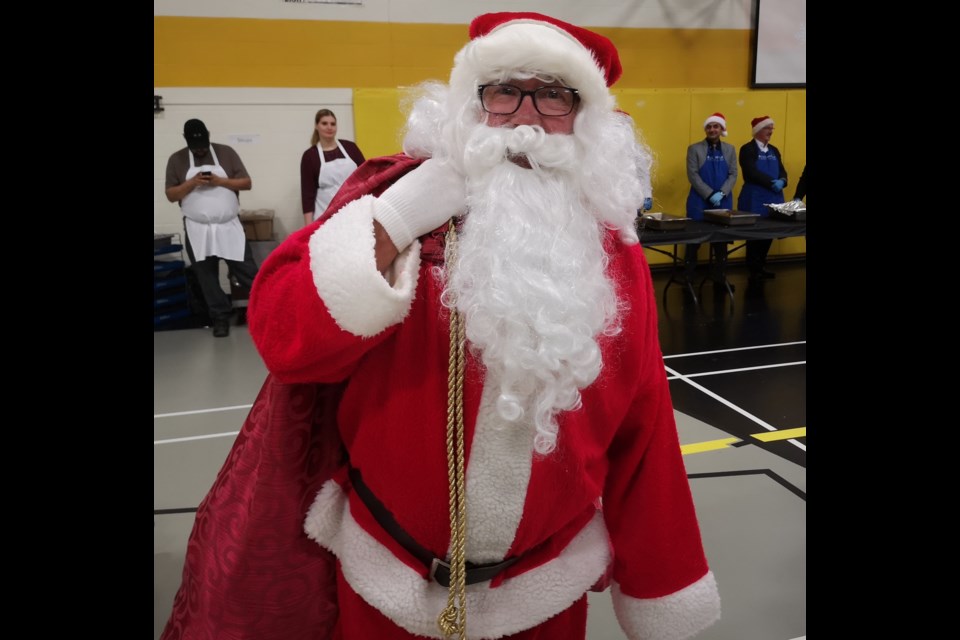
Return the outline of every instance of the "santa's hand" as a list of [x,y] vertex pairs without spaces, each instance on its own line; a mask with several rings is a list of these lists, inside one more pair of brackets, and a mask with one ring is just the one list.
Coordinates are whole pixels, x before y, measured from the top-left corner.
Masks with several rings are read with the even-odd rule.
[[445,162],[430,158],[401,178],[379,196],[374,218],[382,225],[398,250],[402,251],[417,238],[441,226],[451,218],[464,210],[466,199],[465,178]]

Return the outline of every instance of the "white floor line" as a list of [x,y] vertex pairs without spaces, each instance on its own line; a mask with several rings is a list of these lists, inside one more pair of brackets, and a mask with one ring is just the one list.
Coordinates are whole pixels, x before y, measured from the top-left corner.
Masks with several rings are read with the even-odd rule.
[[[690,378],[724,374],[765,369],[788,366],[805,365],[807,361],[798,361],[794,362],[791,362],[740,368],[697,373],[685,374],[685,378]],[[668,380],[677,379],[674,377],[668,377]]]
[[240,432],[238,430],[233,432],[229,432],[188,437],[160,440],[154,441],[154,445],[167,444],[191,441],[206,439],[235,436]]
[[251,408],[253,404],[247,404],[245,405],[239,405],[235,406],[206,409],[188,411],[159,414],[155,414],[153,418],[163,418],[188,415],[193,415],[207,413],[238,410]]
[[806,344],[806,341],[800,341],[784,343],[775,343],[771,344],[745,347],[725,349],[710,351],[697,352],[678,354],[663,356],[663,359],[667,359],[685,357],[704,355],[723,353],[727,353],[739,351],[790,346],[802,344]]
[[[666,371],[670,374],[692,386],[753,421],[765,429],[772,432],[779,430],[722,397],[699,384],[689,379],[689,377],[681,374],[665,366]],[[794,439],[786,440],[804,451],[806,450],[805,445]]]

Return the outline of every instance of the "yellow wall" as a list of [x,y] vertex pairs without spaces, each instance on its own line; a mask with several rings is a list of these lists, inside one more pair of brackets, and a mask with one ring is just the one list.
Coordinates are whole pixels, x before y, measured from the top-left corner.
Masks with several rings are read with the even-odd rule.
[[[229,87],[353,87],[356,142],[369,158],[398,152],[405,115],[401,111],[402,88],[430,79],[447,80],[455,53],[468,41],[467,25],[176,17],[154,16],[154,86]],[[805,161],[806,90],[749,90],[750,30],[635,29],[594,27],[616,43],[625,72],[613,90],[621,108],[630,113],[655,155],[653,183],[654,210],[683,215],[688,187],[685,170],[686,147],[703,137],[702,120],[718,110],[728,118],[729,142],[738,148],[750,139],[750,119],[767,114],[777,123],[772,143],[781,150],[789,178],[786,197],[791,197]],[[805,253],[805,237],[775,241],[770,255]],[[651,263],[665,262],[666,257],[647,251]]]
[[[428,79],[447,80],[454,54],[468,41],[467,25],[252,19],[154,16],[154,86],[257,87],[393,87],[413,84]],[[746,30],[635,29],[595,27],[596,31],[610,38],[617,46],[625,70],[617,88],[748,87],[750,63],[750,32]]]

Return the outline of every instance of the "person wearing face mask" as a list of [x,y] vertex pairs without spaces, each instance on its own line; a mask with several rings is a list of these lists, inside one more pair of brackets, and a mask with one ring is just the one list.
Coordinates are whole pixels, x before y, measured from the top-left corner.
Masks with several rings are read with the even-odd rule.
[[[703,220],[705,209],[733,209],[733,191],[738,175],[736,151],[732,144],[720,140],[727,135],[726,119],[722,113],[716,112],[706,118],[704,122],[705,139],[690,145],[687,150],[686,168],[688,181],[691,185],[686,204],[686,216],[695,220]],[[694,277],[700,244],[687,244],[685,250],[685,275],[688,281]],[[719,261],[719,272],[723,273],[722,263],[726,263],[726,254],[725,243],[711,243],[711,250],[715,261]]]
[[315,116],[315,126],[312,134],[311,145],[302,155],[300,167],[302,205],[305,225],[309,225],[314,219],[322,214],[337,191],[347,178],[365,159],[357,145],[353,141],[337,138],[337,120],[335,115],[330,109],[320,109]]
[[239,218],[239,191],[252,189],[252,181],[237,153],[229,146],[210,142],[210,133],[200,119],[190,119],[185,123],[183,134],[188,146],[170,155],[166,169],[165,194],[169,201],[179,203],[184,217],[186,249],[213,323],[213,336],[228,337],[232,307],[231,301],[220,284],[219,261],[224,260],[231,275],[245,288],[251,287],[258,270]]
[[[769,216],[769,211],[764,204],[784,204],[784,190],[787,184],[787,174],[780,151],[769,143],[774,131],[774,120],[768,116],[764,115],[751,120],[753,139],[742,146],[739,151],[739,161],[743,175],[744,183],[738,198],[737,210],[756,213],[764,217]],[[775,278],[776,274],[765,269],[767,255],[772,244],[772,239],[746,240],[746,262],[749,269],[751,282]]]

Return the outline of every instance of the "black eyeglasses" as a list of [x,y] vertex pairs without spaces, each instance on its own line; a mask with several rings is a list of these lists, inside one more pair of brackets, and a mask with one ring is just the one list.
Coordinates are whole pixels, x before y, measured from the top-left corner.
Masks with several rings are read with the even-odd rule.
[[484,110],[490,114],[505,115],[513,114],[519,109],[524,97],[530,95],[537,112],[545,116],[565,116],[572,112],[579,100],[578,90],[561,86],[543,86],[531,91],[525,91],[516,86],[507,84],[489,84],[478,86],[478,93]]

